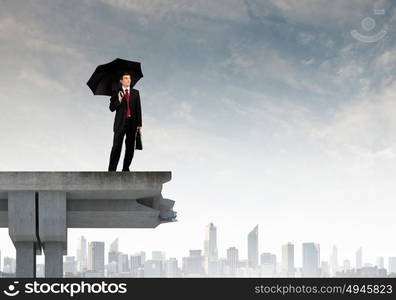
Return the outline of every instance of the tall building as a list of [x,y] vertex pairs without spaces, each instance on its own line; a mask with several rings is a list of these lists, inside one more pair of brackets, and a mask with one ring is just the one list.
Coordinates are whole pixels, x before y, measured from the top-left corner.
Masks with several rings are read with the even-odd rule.
[[91,272],[96,274],[102,277],[104,276],[104,242],[92,241],[94,242],[89,242],[88,247],[88,268]]
[[141,252],[137,252],[136,255],[140,255],[141,256],[141,260],[143,264],[145,263],[146,259],[146,255],[145,251],[139,251]]
[[119,252],[119,241],[118,236],[110,245],[109,253],[110,252]]
[[276,265],[276,255],[271,253],[262,253],[260,257],[260,264],[262,265],[267,264],[271,264]]
[[16,259],[14,258],[8,257],[4,257],[3,262],[4,262],[3,267],[3,272],[6,273],[15,273],[16,271]]
[[256,225],[253,229],[248,235],[248,266],[252,268],[257,268],[258,264],[258,252],[259,254],[258,245],[258,225]]
[[362,247],[360,247],[356,252],[356,269],[361,269],[363,265],[363,258]]
[[347,259],[345,261],[344,259],[343,267],[343,271],[345,272],[349,272],[351,269],[351,261]]
[[383,269],[384,267],[384,258],[382,257],[378,257],[376,260],[376,264],[379,269]]
[[287,277],[293,277],[295,276],[294,257],[294,246],[293,244],[289,242],[289,243],[282,245],[282,274]]
[[214,276],[215,277],[223,277],[228,274],[230,274],[230,268],[228,267],[227,258],[219,258],[217,262],[217,265],[218,275]]
[[218,259],[217,238],[217,230],[213,223],[209,223],[209,224],[205,226],[204,247],[204,258],[205,262],[204,265],[206,273],[209,275],[216,273],[216,269],[217,265],[216,263]]
[[320,249],[319,244],[311,243],[303,243],[303,262],[302,273],[303,277],[316,277],[320,276]]
[[118,268],[118,272],[121,273],[130,272],[130,269],[129,258],[128,254],[120,253],[119,257]]
[[142,258],[142,253],[137,253],[135,254],[130,256],[130,271],[132,275],[132,277],[138,277],[139,272],[139,268],[140,269],[144,268],[144,265],[145,261],[143,256]]
[[164,260],[166,260],[166,252],[162,251],[152,251],[152,260],[166,261]]
[[276,255],[271,253],[262,253],[260,257],[261,275],[264,277],[270,277],[276,274],[276,266],[277,262],[276,259]]
[[87,271],[88,267],[87,248],[87,241],[84,236],[82,236],[78,239],[77,250],[77,271],[82,273],[86,271]]
[[320,269],[318,271],[320,277],[330,277],[330,270],[331,268],[329,262],[325,261],[322,261],[320,265]]
[[226,275],[234,276],[237,274],[237,270],[239,265],[239,258],[238,249],[235,247],[231,247],[227,249],[227,264],[229,272],[230,273]]
[[338,270],[338,250],[336,246],[334,245],[332,248],[332,250],[330,258],[330,270],[331,276],[335,277]]
[[396,274],[396,257],[389,257],[388,262],[388,273],[390,274],[394,273],[393,274],[394,277]]
[[63,263],[63,269],[64,277],[73,277],[76,275],[77,271],[77,261],[75,260],[75,256],[66,256]]
[[213,223],[209,223],[205,228],[204,247],[204,256],[216,259],[218,258],[217,239],[217,230]]
[[163,272],[162,268],[162,264],[161,261],[157,260],[147,260],[144,265],[144,277],[161,277]]
[[164,276],[165,276],[165,270],[166,252],[164,251],[152,251],[152,261],[158,261],[160,264],[160,269],[162,273],[159,275]]
[[184,275],[186,276],[190,276],[199,277],[205,275],[204,264],[204,257],[202,254],[202,250],[190,250],[190,255],[187,257],[183,257],[182,266],[182,270]]
[[178,262],[176,258],[169,258],[165,263],[165,276],[168,277],[178,277],[179,272],[178,267]]
[[118,251],[119,245],[119,241],[117,237],[111,244],[110,247],[108,254],[108,273],[111,274],[115,273],[119,273],[121,268],[120,265],[120,252]]

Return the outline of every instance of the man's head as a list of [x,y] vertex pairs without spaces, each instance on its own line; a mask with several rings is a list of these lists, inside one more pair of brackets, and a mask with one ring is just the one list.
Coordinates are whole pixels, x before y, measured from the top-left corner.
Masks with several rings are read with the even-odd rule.
[[131,82],[131,74],[127,72],[123,72],[125,73],[122,73],[119,80],[121,84],[123,87],[127,87],[130,86]]

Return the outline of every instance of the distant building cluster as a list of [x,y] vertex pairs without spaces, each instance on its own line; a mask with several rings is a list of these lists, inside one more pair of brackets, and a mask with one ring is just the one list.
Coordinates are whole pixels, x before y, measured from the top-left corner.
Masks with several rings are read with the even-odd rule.
[[[361,246],[355,253],[355,263],[353,268],[350,260],[339,261],[337,247],[333,246],[329,260],[321,260],[320,253],[320,245],[316,243],[302,243],[302,267],[296,267],[294,261],[294,244],[290,243],[282,244],[280,262],[275,254],[263,252],[259,256],[258,237],[258,224],[247,235],[248,259],[241,259],[237,247],[231,247],[227,249],[225,258],[219,258],[217,243],[217,230],[212,222],[205,227],[203,249],[189,250],[189,255],[182,258],[181,264],[174,256],[167,259],[165,251],[152,251],[150,259],[146,259],[146,253],[142,251],[131,255],[120,251],[118,237],[111,243],[107,257],[107,263],[105,263],[105,243],[101,241],[94,241],[88,242],[84,236],[79,237],[77,251],[75,256],[65,256],[63,265],[64,277],[396,277],[396,257],[389,257],[387,270],[383,257],[378,257],[375,264],[363,263],[363,250]],[[0,277],[15,277],[15,258],[6,257],[2,259],[0,250]],[[44,277],[44,264],[37,264],[37,277]]]

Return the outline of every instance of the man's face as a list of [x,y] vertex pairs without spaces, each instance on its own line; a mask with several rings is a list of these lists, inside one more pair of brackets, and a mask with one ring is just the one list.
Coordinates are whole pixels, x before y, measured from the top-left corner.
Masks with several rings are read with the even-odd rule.
[[131,79],[130,75],[125,75],[121,78],[123,79],[120,79],[120,83],[125,87],[130,85],[131,81]]

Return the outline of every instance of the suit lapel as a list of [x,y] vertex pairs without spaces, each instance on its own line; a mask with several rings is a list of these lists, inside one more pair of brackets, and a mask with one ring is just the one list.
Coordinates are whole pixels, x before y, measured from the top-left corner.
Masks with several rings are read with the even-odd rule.
[[133,89],[130,89],[130,96],[129,100],[131,113],[134,111],[132,111],[133,103]]

